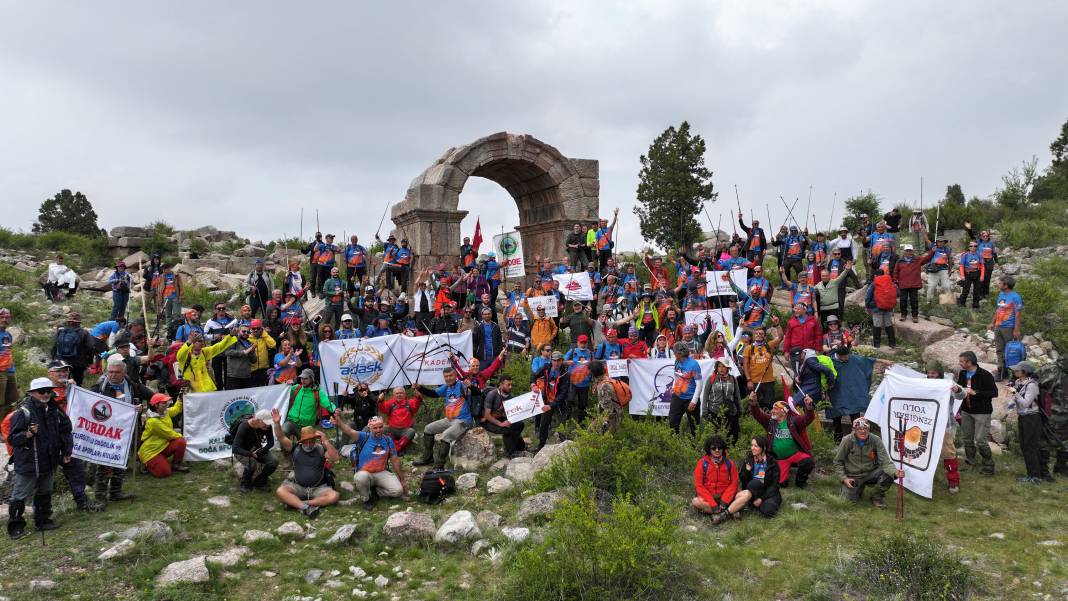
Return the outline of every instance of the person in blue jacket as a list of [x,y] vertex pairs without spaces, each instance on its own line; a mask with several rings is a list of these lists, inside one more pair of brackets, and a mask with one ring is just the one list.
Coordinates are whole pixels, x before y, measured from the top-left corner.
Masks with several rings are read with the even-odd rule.
[[[444,399],[443,418],[427,424],[423,431],[423,456],[412,464],[419,466],[433,464],[436,469],[444,468],[452,443],[456,442],[470,429],[474,427],[475,421],[471,409],[471,395],[469,389],[459,380],[456,370],[447,366],[443,371],[444,384],[435,388],[419,386],[418,391],[425,396]],[[435,443],[435,437],[440,433],[441,439]]]

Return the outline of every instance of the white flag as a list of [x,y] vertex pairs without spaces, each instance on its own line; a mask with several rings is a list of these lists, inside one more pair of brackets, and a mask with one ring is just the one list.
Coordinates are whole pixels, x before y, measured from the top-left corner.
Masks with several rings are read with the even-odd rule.
[[126,468],[132,446],[134,431],[138,413],[136,407],[121,400],[96,393],[80,387],[71,386],[68,398],[68,415],[72,423],[73,445],[72,457],[100,465],[121,468]]
[[532,313],[536,316],[539,307],[544,307],[546,317],[558,317],[557,298],[555,295],[549,296],[543,296],[529,297],[526,299]]
[[582,272],[567,274],[555,274],[552,276],[559,284],[559,288],[561,292],[566,300],[583,301],[589,301],[594,300],[592,286],[588,272],[582,271]]
[[[707,296],[728,296],[736,294],[730,286],[731,280],[742,290],[746,290],[747,286],[747,269],[734,269],[729,271],[706,271],[706,292]],[[729,280],[724,280],[725,275],[729,277]]]

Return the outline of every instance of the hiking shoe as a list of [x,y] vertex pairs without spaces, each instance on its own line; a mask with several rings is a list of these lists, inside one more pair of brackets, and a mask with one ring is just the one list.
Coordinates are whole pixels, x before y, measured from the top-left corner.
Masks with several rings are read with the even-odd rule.
[[914,323],[918,323],[919,320],[917,316],[913,316],[912,318],[912,322]]
[[995,473],[993,466],[984,466],[979,469],[981,475],[988,476],[993,476]]
[[960,490],[959,486],[952,486],[950,487],[949,488],[949,493],[952,494],[958,494]]
[[59,527],[57,523],[50,518],[49,518],[39,522],[35,522],[35,529],[40,532],[54,530]]
[[129,500],[134,499],[135,495],[127,493],[121,491],[112,492],[109,496],[109,501],[113,502]]
[[27,535],[24,526],[18,525],[14,525],[8,524],[8,530],[9,538],[12,540],[17,540],[22,538]]
[[190,471],[189,467],[183,464],[174,464],[171,469],[175,472],[186,473]]
[[712,525],[719,525],[731,518],[730,515],[727,511],[722,511],[718,513],[712,515],[711,521]]
[[880,496],[871,496],[871,503],[876,507],[880,509],[887,509],[887,504],[883,496],[879,495]]
[[87,498],[82,498],[76,502],[76,508],[80,511],[88,513],[91,513],[104,511],[104,506]]
[[314,519],[318,516],[320,509],[319,507],[309,505],[309,506],[301,510],[302,514],[310,519]]
[[1037,477],[1030,477],[1024,476],[1026,477],[1021,477],[1017,478],[1017,483],[1026,484],[1032,484],[1037,485],[1042,483],[1042,479]]
[[373,495],[366,500],[362,502],[362,506],[369,511],[373,511],[376,503],[376,500]]
[[1053,475],[1049,474],[1044,474],[1044,475],[1040,477],[1043,482],[1051,483],[1055,483],[1056,479]]
[[244,493],[248,493],[252,491],[252,487],[250,483],[245,482],[241,481],[239,485],[240,492]]

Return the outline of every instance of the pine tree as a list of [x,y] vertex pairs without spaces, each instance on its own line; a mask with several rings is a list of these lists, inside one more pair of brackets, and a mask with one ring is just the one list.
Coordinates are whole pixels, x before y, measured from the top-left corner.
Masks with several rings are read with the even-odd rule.
[[53,197],[43,201],[40,207],[37,222],[33,224],[32,231],[38,233],[60,231],[94,237],[103,235],[103,231],[97,226],[97,215],[91,204],[82,192],[73,193],[68,189],[64,189]]

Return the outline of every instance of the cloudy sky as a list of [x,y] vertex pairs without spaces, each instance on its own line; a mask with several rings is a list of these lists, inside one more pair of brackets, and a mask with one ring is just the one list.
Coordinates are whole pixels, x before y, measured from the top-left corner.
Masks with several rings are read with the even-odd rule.
[[[181,228],[210,224],[261,240],[297,234],[300,207],[309,233],[317,208],[325,230],[371,235],[386,205],[402,198],[409,182],[446,149],[501,130],[532,134],[572,157],[600,160],[602,214],[621,206],[621,243],[629,249],[641,243],[632,208],[641,154],[660,131],[685,119],[709,142],[706,159],[722,197],[708,209],[713,220],[734,209],[733,186],[738,184],[744,206],[780,221],[785,214],[777,196],[805,198],[813,186],[813,211],[828,219],[833,199],[870,188],[890,203],[918,200],[921,174],[930,200],[958,181],[968,196],[992,194],[1006,170],[1035,154],[1048,164],[1048,146],[1068,116],[1068,3],[1061,0],[924,2],[835,0],[690,2],[647,2],[248,3],[30,2],[4,4],[0,26],[0,193],[5,227],[29,230],[41,201],[64,187],[86,192],[106,227],[142,224],[161,218]],[[519,215],[509,196],[493,182],[472,177],[460,199],[469,233],[478,215],[488,231],[516,225]]]

